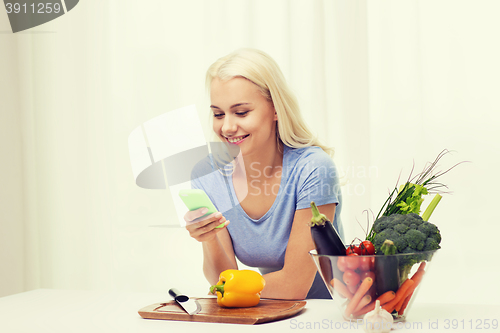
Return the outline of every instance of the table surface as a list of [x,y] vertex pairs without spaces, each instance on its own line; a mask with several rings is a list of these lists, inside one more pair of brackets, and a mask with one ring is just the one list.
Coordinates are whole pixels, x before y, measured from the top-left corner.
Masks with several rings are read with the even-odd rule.
[[[0,298],[0,333],[35,332],[39,333],[58,332],[70,333],[85,332],[118,332],[122,333],[135,332],[214,332],[220,333],[222,329],[235,329],[239,332],[256,331],[260,332],[319,331],[364,332],[363,323],[350,322],[344,320],[332,300],[308,300],[305,309],[294,317],[274,322],[255,325],[204,323],[142,319],[139,315],[138,310],[148,305],[167,301],[171,299],[168,294],[144,293],[124,293],[64,290],[40,289]],[[409,313],[408,320],[398,324],[397,332],[500,332],[500,305],[454,304],[419,304],[417,300]]]

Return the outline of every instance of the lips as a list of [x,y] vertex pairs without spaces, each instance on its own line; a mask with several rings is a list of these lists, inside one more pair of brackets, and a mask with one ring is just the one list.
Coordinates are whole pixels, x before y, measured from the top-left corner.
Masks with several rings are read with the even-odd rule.
[[230,138],[226,137],[226,139],[229,143],[238,144],[240,143],[250,135],[242,135],[244,136],[232,137]]

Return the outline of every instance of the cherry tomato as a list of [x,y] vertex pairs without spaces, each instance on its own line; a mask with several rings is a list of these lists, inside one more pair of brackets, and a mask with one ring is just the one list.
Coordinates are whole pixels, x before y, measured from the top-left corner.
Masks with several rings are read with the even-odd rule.
[[352,270],[348,269],[344,272],[343,276],[343,280],[346,285],[349,286],[353,287],[357,285],[360,281],[360,275],[355,272]]
[[354,295],[358,289],[360,285],[360,283],[358,283],[358,284],[354,286],[346,285],[347,289]]
[[373,255],[375,254],[375,250],[374,246],[370,241],[366,240],[359,245],[361,255]]
[[346,265],[348,269],[355,270],[359,267],[360,263],[360,259],[361,259],[357,253],[353,253],[347,256],[346,257]]
[[345,272],[347,269],[346,257],[344,256],[339,256],[337,260],[337,266],[340,271]]
[[359,274],[361,282],[362,281],[367,277],[371,277],[370,278],[375,281],[375,273],[372,271],[364,271]]
[[370,271],[372,268],[373,270],[373,262],[372,257],[366,257],[362,256],[358,259],[360,259],[359,266],[359,270],[362,271]]
[[361,254],[361,250],[359,246],[354,245],[350,245],[346,250],[346,255],[349,255],[355,253],[359,255]]

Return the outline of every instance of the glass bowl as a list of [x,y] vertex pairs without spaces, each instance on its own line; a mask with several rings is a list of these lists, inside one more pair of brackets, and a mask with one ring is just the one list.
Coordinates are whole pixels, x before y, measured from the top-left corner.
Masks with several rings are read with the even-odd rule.
[[362,319],[366,313],[374,309],[375,301],[379,299],[383,308],[393,315],[394,322],[404,321],[409,311],[429,267],[430,262],[438,250],[423,252],[386,255],[340,256],[318,255],[315,249],[309,252],[322,278],[334,301],[340,309],[345,320],[353,320]]

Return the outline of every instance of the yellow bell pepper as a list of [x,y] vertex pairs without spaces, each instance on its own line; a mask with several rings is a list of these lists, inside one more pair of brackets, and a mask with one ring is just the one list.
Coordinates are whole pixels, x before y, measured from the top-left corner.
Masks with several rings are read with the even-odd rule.
[[224,271],[220,274],[218,283],[210,288],[210,292],[213,294],[217,293],[217,302],[219,306],[226,307],[251,307],[257,305],[260,300],[260,295],[265,285],[265,279],[258,272],[251,270],[239,270],[229,269]]

